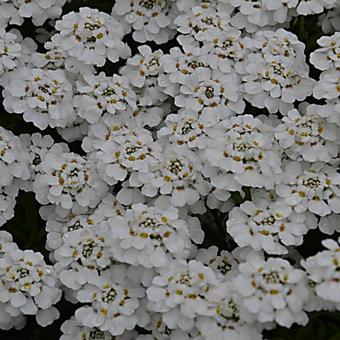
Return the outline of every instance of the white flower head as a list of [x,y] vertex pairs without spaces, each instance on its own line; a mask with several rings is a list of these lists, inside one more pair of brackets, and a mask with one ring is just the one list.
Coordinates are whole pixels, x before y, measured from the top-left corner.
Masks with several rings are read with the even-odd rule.
[[225,5],[221,3],[216,7],[216,1],[210,2],[203,1],[203,2],[195,4],[195,5],[186,9],[183,14],[178,15],[174,21],[177,26],[177,30],[182,34],[189,35],[195,38],[195,40],[200,40],[199,33],[204,32],[208,36],[210,32],[217,29],[222,31],[230,28],[230,15],[233,9],[232,7]]
[[103,114],[107,112],[113,114],[131,109],[136,109],[136,94],[130,87],[130,82],[125,76],[114,75],[111,77],[107,77],[103,71],[98,75],[89,74],[84,76],[84,81],[77,81],[77,89],[79,94],[74,97],[74,104],[78,111],[78,115],[82,118],[86,119],[91,124],[96,123]]
[[57,303],[61,297],[61,291],[56,286],[57,279],[55,274],[52,270],[52,267],[45,264],[43,257],[40,253],[36,253],[31,250],[22,251],[17,249],[6,253],[0,260],[0,275],[1,279],[0,292],[0,299],[1,303],[7,305],[8,313],[14,316],[19,314],[30,315],[36,315],[37,322],[42,326],[46,326],[59,317],[59,313],[53,305]]
[[28,165],[28,156],[25,149],[22,144],[19,137],[15,136],[11,131],[7,130],[0,126],[0,172],[1,170],[0,186],[9,185],[16,179],[28,180],[30,176],[30,173]]
[[225,282],[213,289],[209,292],[207,297],[211,314],[208,316],[198,316],[196,323],[196,326],[201,333],[203,338],[209,338],[213,337],[217,339],[244,340],[261,340],[262,338],[261,332],[262,328],[258,323],[254,325],[254,317],[251,316],[240,303],[240,297],[232,291],[230,283]]
[[54,251],[54,256],[57,262],[57,267],[61,269],[59,275],[61,281],[65,286],[78,291],[85,283],[90,283],[112,264],[113,258],[111,249],[113,241],[110,233],[110,229],[106,221],[101,221],[98,225],[90,224],[89,227],[76,224],[74,224],[71,230],[63,234],[61,246]]
[[22,25],[24,18],[31,18],[34,25],[38,26],[42,26],[46,20],[52,18],[52,19],[56,18],[60,16],[62,12],[62,6],[65,4],[66,0],[33,0],[29,1],[19,0],[7,1],[9,0],[2,0],[0,4],[0,19],[2,18],[10,24]]
[[4,225],[7,221],[14,217],[14,210],[16,203],[16,198],[18,194],[19,190],[19,186],[14,183],[13,184],[4,186],[0,186],[0,226]]
[[338,99],[340,95],[340,70],[338,69],[333,69],[333,68],[328,70],[321,73],[320,78],[320,79],[315,86],[313,90],[313,94],[315,98],[319,99],[323,98],[328,99]]
[[132,282],[126,276],[127,267],[122,266],[112,269],[112,275],[98,278],[91,283],[84,286],[84,288],[77,293],[77,299],[83,303],[88,303],[83,307],[79,308],[75,313],[76,321],[87,327],[95,327],[102,331],[108,331],[112,335],[122,335],[127,330],[133,330],[138,320],[135,313],[139,305],[139,299],[144,296],[144,289],[137,283]]
[[271,203],[264,199],[257,199],[259,200],[247,201],[241,204],[240,207],[235,207],[230,213],[227,223],[227,231],[233,238],[237,244],[241,247],[251,246],[253,249],[258,251],[263,250],[270,254],[284,254],[288,253],[286,246],[297,246],[302,244],[303,240],[303,235],[307,233],[309,229],[316,228],[317,222],[313,214],[300,214],[293,212],[291,207],[282,201],[278,201]]
[[200,112],[207,117],[211,116],[210,121],[217,122],[218,120],[244,111],[245,104],[240,95],[239,87],[240,83],[240,79],[236,72],[228,74],[224,74],[217,70],[211,72],[207,67],[198,69],[186,79],[185,83],[180,88],[180,93],[175,98],[175,105],[181,108],[185,108],[189,111],[194,112]]
[[277,185],[276,190],[277,194],[284,199],[286,203],[293,207],[295,211],[299,213],[309,211],[320,216],[326,216],[333,212],[340,213],[340,199],[339,195],[340,175],[335,168],[323,163],[316,163],[310,164],[302,162],[297,162],[293,161],[286,164],[284,171],[284,176],[281,183]]
[[331,36],[324,36],[318,39],[318,44],[322,47],[318,49],[311,53],[310,58],[311,63],[317,68],[323,71],[328,70],[332,68],[340,68],[340,57],[339,53],[340,49],[340,31]]
[[121,0],[117,0],[113,8],[113,14],[124,18],[123,20],[129,24],[134,29],[133,36],[132,34],[134,40],[140,42],[153,41],[159,44],[165,43],[175,35],[175,31],[173,23],[177,10],[175,2],[168,0],[135,0],[129,1]]
[[299,15],[309,15],[318,14],[322,13],[325,9],[336,7],[337,1],[338,0],[300,0],[296,10]]
[[337,157],[339,149],[339,146],[337,142],[337,135],[339,132],[339,128],[333,123],[328,123],[326,119],[319,115],[318,108],[320,107],[316,105],[309,105],[306,110],[306,114],[294,109],[288,112],[287,116],[282,118],[282,123],[277,126],[274,131],[275,138],[279,141],[280,145],[290,159],[297,160],[303,160],[311,162],[321,161],[328,162]]
[[[123,123],[113,117],[106,115],[99,123],[91,126],[90,129],[89,138],[93,136],[93,146],[97,151],[95,156],[99,161],[99,167],[101,167],[104,174],[104,180],[109,184],[119,181],[123,181],[130,172],[148,173],[150,167],[153,160],[159,154],[161,146],[155,142],[152,135],[147,129],[129,125]],[[84,147],[89,140],[85,139],[83,143]]]
[[255,316],[258,321],[264,323],[274,321],[282,326],[289,327],[294,323],[305,325],[308,321],[308,317],[303,310],[304,304],[308,302],[309,296],[309,290],[307,284],[307,277],[304,271],[292,267],[288,261],[278,258],[269,258],[265,260],[259,256],[251,253],[246,259],[246,262],[239,264],[240,274],[233,280],[234,290],[243,298],[242,303],[247,310]]
[[200,248],[195,258],[195,259],[212,268],[219,278],[223,280],[227,280],[233,276],[237,273],[238,264],[236,260],[233,255],[229,252],[225,250],[219,252],[217,246],[211,246],[208,248]]
[[278,112],[285,114],[293,108],[293,104],[296,100],[301,101],[311,94],[315,81],[308,76],[309,71],[308,66],[305,61],[304,48],[304,44],[300,42],[294,34],[282,29],[275,31],[261,31],[255,34],[253,41],[254,47],[253,52],[248,55],[246,64],[244,65],[245,73],[242,78],[243,82],[243,88],[245,99],[255,106],[261,108],[265,107],[272,113]]
[[202,165],[200,160],[195,153],[191,150],[170,145],[168,148],[164,148],[163,152],[153,164],[151,168],[153,172],[145,173],[139,173],[134,176],[130,177],[130,183],[138,187],[142,186],[142,194],[151,197],[155,197],[158,192],[163,195],[169,195],[171,204],[177,207],[182,207],[186,204],[191,205],[197,203],[201,195],[206,196],[209,191],[209,184],[203,178],[201,173]]
[[[21,46],[17,41],[17,35],[13,32],[7,32],[2,28],[0,26],[0,78],[2,73],[6,71],[13,70],[17,65],[17,60],[21,55]],[[1,4],[0,9],[1,11]]]
[[306,269],[309,277],[315,285],[315,292],[320,298],[329,302],[335,302],[339,308],[340,298],[338,293],[340,282],[340,253],[339,238],[337,243],[337,241],[331,239],[327,239],[322,241],[323,246],[327,249],[318,253],[317,254],[306,259],[301,262],[302,266]]
[[148,45],[143,45],[138,47],[139,54],[137,54],[127,60],[127,64],[120,69],[120,73],[125,76],[129,78],[130,82],[137,88],[142,88],[145,84],[146,78],[151,77],[158,77],[161,71],[160,62],[163,55],[162,50],[158,50],[153,53],[151,49]]
[[185,330],[191,329],[194,325],[194,318],[200,315],[209,315],[208,303],[206,299],[207,292],[213,287],[218,285],[218,281],[214,272],[208,267],[197,261],[193,260],[188,262],[184,261],[173,261],[167,268],[161,269],[159,276],[155,276],[151,285],[146,291],[149,302],[148,306],[151,311],[163,313],[163,320],[167,325],[171,329],[177,328]]
[[99,10],[86,7],[81,7],[78,12],[71,12],[65,15],[56,22],[56,28],[59,32],[52,37],[52,42],[59,42],[61,49],[71,56],[86,64],[99,66],[103,66],[108,58],[111,62],[116,62],[121,58],[127,58],[130,53],[130,49],[122,40],[125,33],[123,28],[115,18]]
[[185,221],[179,219],[177,208],[170,207],[166,209],[160,209],[156,207],[149,207],[143,204],[135,204],[121,216],[114,217],[109,221],[112,228],[112,236],[114,240],[112,247],[112,251],[114,255],[119,261],[128,263],[134,265],[142,265],[148,268],[153,267],[163,267],[168,265],[169,261],[173,258],[184,258],[188,257],[191,244],[189,237],[188,227]]
[[[264,187],[270,190],[279,180],[282,172],[281,167],[281,160],[276,143],[275,143],[271,126],[264,123],[259,118],[255,118],[251,115],[243,115],[222,121],[220,125],[221,130],[214,135],[209,139],[207,148],[204,153],[204,157],[212,166],[217,167],[227,175],[231,173],[239,184],[254,187]],[[225,176],[219,178],[218,188],[223,188],[223,180],[225,190],[230,184],[230,180]]]
[[26,67],[18,70],[11,79],[10,83],[4,92],[4,105],[7,111],[22,114],[25,121],[32,122],[39,128],[44,131],[48,126],[55,127],[64,127],[76,119],[76,115],[72,105],[73,87],[66,74],[63,70],[48,70]]
[[100,177],[97,171],[95,162],[84,158],[74,153],[66,153],[54,152],[51,150],[46,156],[42,164],[42,173],[35,178],[34,188],[37,200],[42,204],[52,203],[56,205],[61,205],[62,209],[71,210],[75,204],[85,208],[93,208],[98,204],[100,200],[107,192],[107,186]]

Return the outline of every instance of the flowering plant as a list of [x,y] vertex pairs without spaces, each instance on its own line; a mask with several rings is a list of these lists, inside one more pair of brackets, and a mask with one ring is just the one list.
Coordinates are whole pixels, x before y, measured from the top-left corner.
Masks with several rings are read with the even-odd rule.
[[340,90],[340,0],[28,0],[0,0],[0,339],[125,340],[259,340],[284,339],[337,340],[340,332]]

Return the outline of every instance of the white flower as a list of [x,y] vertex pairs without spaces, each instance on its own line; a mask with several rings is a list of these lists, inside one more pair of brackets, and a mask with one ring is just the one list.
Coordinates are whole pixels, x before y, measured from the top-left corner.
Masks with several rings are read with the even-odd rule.
[[159,276],[155,276],[151,285],[146,291],[149,302],[148,307],[151,311],[163,313],[162,318],[166,325],[172,329],[178,328],[184,330],[190,330],[194,325],[194,318],[200,315],[209,315],[208,304],[206,300],[207,292],[213,287],[218,285],[218,281],[213,271],[208,267],[197,261],[193,260],[188,262],[184,261],[172,261],[167,268],[161,268]]
[[[85,229],[87,230],[95,227],[98,229],[99,224],[107,218],[105,217],[110,217],[116,213],[120,214],[118,207],[116,212],[112,211],[108,216],[103,212],[104,208],[101,202],[97,209],[95,209],[85,214],[81,214],[75,215],[71,213],[66,216],[62,216],[56,215],[49,213],[47,217],[46,228],[47,235],[46,236],[46,248],[51,251],[56,249],[65,244],[64,241],[70,236],[65,234],[71,233],[80,229]],[[111,208],[113,211],[113,204]]]
[[284,171],[284,176],[281,183],[277,185],[276,190],[277,194],[284,199],[286,203],[293,207],[296,212],[300,213],[307,210],[320,216],[326,216],[333,212],[340,213],[340,174],[332,167],[326,164],[318,163],[310,164],[302,162],[287,162]]
[[300,0],[298,5],[296,9],[298,14],[300,15],[304,15],[317,14],[322,13],[325,9],[329,8],[336,7],[336,0]]
[[209,191],[209,183],[204,180],[201,173],[202,165],[200,160],[195,153],[189,150],[170,145],[170,147],[164,149],[158,158],[154,162],[150,168],[150,172],[134,174],[130,178],[130,184],[137,187],[142,186],[142,194],[151,197],[155,197],[159,191],[161,195],[169,195],[171,204],[176,207],[182,207],[186,204],[191,205],[196,204],[201,195],[206,196]]
[[245,309],[240,303],[240,297],[231,290],[229,283],[224,283],[213,289],[207,294],[211,312],[211,316],[199,316],[197,319],[196,326],[201,333],[204,339],[212,338],[224,340],[262,340],[261,330],[263,328],[258,324],[254,324],[254,317],[250,316]]
[[70,210],[76,204],[84,208],[93,208],[98,204],[100,200],[107,192],[107,186],[100,177],[96,169],[96,162],[88,160],[73,153],[60,153],[60,150],[51,150],[46,156],[41,165],[42,170],[41,174],[37,175],[34,185],[34,190],[36,195],[36,199],[42,204],[52,203],[56,205],[61,205],[62,209]]
[[4,92],[4,105],[7,111],[22,114],[25,121],[29,122],[33,122],[36,126],[42,130],[46,129],[48,125],[52,127],[64,127],[76,119],[76,115],[72,105],[73,87],[63,70],[47,70],[32,68],[20,68],[12,77],[9,85]]
[[336,7],[325,12],[318,16],[318,25],[321,26],[322,31],[326,34],[331,34],[335,32],[340,31],[340,21],[338,20],[340,13],[339,0],[337,0],[335,4],[336,4]]
[[225,5],[221,3],[216,6],[217,2],[215,1],[209,2],[203,1],[205,2],[198,3],[193,6],[188,7],[183,14],[178,15],[174,21],[177,26],[177,30],[181,33],[186,35],[190,35],[199,41],[199,32],[206,32],[207,36],[212,31],[216,29],[223,30],[227,30],[230,26],[230,15],[233,9],[232,7]]
[[259,256],[251,254],[246,258],[246,262],[239,264],[240,274],[233,280],[234,289],[242,298],[242,303],[247,310],[255,316],[258,321],[264,323],[274,321],[282,326],[289,327],[294,323],[305,325],[308,321],[308,317],[303,310],[304,304],[308,302],[309,296],[309,290],[307,284],[307,278],[304,271],[292,267],[288,261],[278,258],[269,258],[265,260]]
[[321,73],[320,78],[320,79],[315,86],[313,90],[313,94],[315,98],[319,99],[323,98],[330,99],[334,99],[339,98],[340,94],[340,70],[335,69],[331,69],[329,70]]
[[28,180],[30,176],[30,172],[28,166],[28,156],[19,138],[20,137],[15,136],[11,131],[7,130],[0,126],[0,170],[1,174],[0,179],[0,185],[10,185],[15,178],[24,180]]
[[197,329],[195,328],[189,329],[191,330],[184,331],[180,329],[171,329],[166,325],[162,319],[162,313],[151,313],[151,320],[150,324],[146,325],[144,328],[151,332],[151,334],[145,335],[139,335],[138,340],[153,340],[157,339],[168,340],[174,339],[187,340],[193,339],[202,340]]
[[46,155],[52,150],[58,150],[58,152],[68,152],[69,150],[68,146],[63,143],[54,143],[53,138],[49,135],[45,135],[43,136],[39,133],[34,133],[31,135],[27,134],[23,134],[19,136],[23,146],[26,148],[28,156],[28,163],[30,170],[31,175],[29,181],[25,180],[20,180],[20,189],[27,191],[33,191],[33,183],[35,179],[37,174],[41,174],[43,172],[42,167],[42,162]]
[[76,340],[80,339],[85,340],[112,340],[112,335],[107,331],[102,331],[97,328],[91,328],[83,326],[79,323],[78,323],[73,316],[71,319],[65,321],[61,326],[61,330],[63,334],[60,338],[60,340]]
[[176,113],[170,114],[166,117],[164,122],[165,126],[161,128],[158,132],[158,138],[160,139],[165,138],[168,143],[186,146],[192,150],[203,149],[207,146],[207,137],[211,131],[212,134],[213,132],[215,124],[205,120],[205,117],[200,114],[195,112],[189,113],[183,108]]
[[17,185],[15,184],[10,184],[12,185],[0,186],[0,226],[4,225],[7,221],[14,217],[14,210],[16,203],[16,198],[18,194],[19,189]]
[[317,222],[314,215],[300,214],[293,212],[290,206],[282,201],[277,201],[273,203],[269,202],[265,199],[261,199],[255,200],[251,201],[247,201],[241,204],[240,207],[235,207],[229,214],[229,218],[226,223],[227,225],[227,231],[233,238],[237,244],[241,247],[251,246],[253,249],[258,251],[263,250],[270,254],[284,254],[288,253],[286,246],[297,246],[302,244],[303,240],[303,235],[307,233],[309,229],[316,228]]
[[[17,60],[21,54],[21,45],[15,41],[18,39],[16,34],[11,32],[7,32],[2,28],[0,26],[0,78],[2,73],[6,71],[14,69],[17,65]],[[1,9],[1,3],[0,5],[0,11]]]
[[151,49],[148,45],[143,45],[138,47],[139,54],[137,54],[127,60],[127,64],[120,69],[120,73],[125,76],[129,78],[130,81],[135,87],[140,88],[145,85],[146,78],[151,77],[157,77],[159,74],[161,69],[160,66],[160,61],[163,55],[162,50],[158,50],[153,53]]
[[208,146],[204,152],[204,157],[211,165],[219,168],[223,173],[212,183],[218,188],[222,188],[233,191],[232,186],[228,188],[230,184],[230,174],[233,174],[232,178],[242,185],[254,187],[264,187],[267,189],[273,188],[274,184],[278,182],[281,176],[281,161],[277,147],[275,143],[271,126],[264,123],[260,119],[255,118],[251,115],[243,115],[225,120],[220,123],[220,131],[216,130],[216,132],[208,142]]
[[170,0],[134,0],[130,1],[122,0],[117,0],[114,5],[113,9],[113,13],[118,16],[123,17],[125,22],[132,26],[134,30],[132,37],[136,41],[140,42],[153,41],[159,44],[165,43],[175,35],[173,21],[177,12],[176,4]]
[[63,16],[62,19],[56,22],[56,29],[61,32],[52,36],[52,42],[60,43],[60,48],[65,51],[69,55],[77,59],[86,64],[90,64],[98,66],[103,66],[108,58],[111,62],[116,62],[121,58],[127,58],[130,53],[130,49],[122,40],[125,33],[123,28],[116,19],[109,15],[96,9],[92,9],[87,7],[81,7],[78,12],[71,12]]
[[65,4],[66,0],[33,0],[29,1],[19,0],[8,1],[6,0],[2,0],[0,4],[0,18],[2,17],[6,19],[11,24],[23,25],[24,18],[31,18],[34,25],[38,26],[42,26],[47,19],[52,18],[56,18],[61,15],[62,11],[62,6]]
[[231,19],[231,24],[235,27],[241,29],[245,28],[246,32],[255,32],[264,27],[273,26],[287,22],[289,22],[294,12],[291,10],[296,7],[298,0],[289,0],[284,2],[276,0],[258,0],[254,1],[242,0],[230,0],[232,1],[221,0],[221,1],[229,4],[235,8],[236,10]]
[[311,53],[310,58],[311,63],[317,68],[323,71],[328,70],[332,68],[340,68],[340,32],[336,32],[333,36],[324,36],[318,39],[318,44],[322,47],[318,49]]
[[[136,171],[141,174],[148,173],[150,167],[153,159],[159,154],[161,146],[153,140],[152,134],[148,130],[144,128],[132,126],[123,123],[118,119],[109,115],[105,115],[97,124],[90,126],[89,137],[84,139],[83,144],[83,148],[88,152],[93,148],[97,151],[95,156],[99,161],[99,167],[102,168],[104,180],[110,185],[118,181],[123,181],[130,172]],[[92,142],[92,145],[86,145]]]
[[84,284],[93,282],[94,279],[98,277],[102,271],[107,269],[112,263],[113,257],[111,249],[113,242],[110,230],[109,224],[105,220],[95,225],[90,224],[78,227],[78,224],[74,224],[69,231],[63,234],[61,246],[54,251],[54,255],[57,265],[60,270],[59,276],[62,283],[66,286],[74,290],[79,290]]
[[135,204],[121,216],[117,216],[110,219],[110,224],[112,228],[112,236],[114,239],[112,246],[112,251],[114,255],[119,261],[128,263],[134,265],[142,265],[146,267],[166,267],[172,258],[184,258],[188,257],[191,244],[189,237],[188,227],[185,221],[179,219],[177,208],[170,207],[166,209],[162,209],[155,207],[149,207],[143,204]]
[[77,89],[79,94],[74,97],[74,104],[78,111],[78,115],[92,124],[97,122],[102,115],[106,112],[113,114],[131,109],[136,109],[136,95],[130,87],[129,81],[126,77],[122,77],[118,75],[114,75],[111,77],[107,77],[103,71],[98,75],[88,74],[84,76],[84,82],[80,81],[77,82]]
[[245,105],[240,95],[239,87],[240,85],[240,79],[236,72],[224,74],[217,70],[211,72],[208,68],[200,68],[190,75],[180,88],[180,93],[175,98],[175,105],[181,108],[185,108],[190,112],[200,112],[210,118],[206,118],[215,123],[220,119],[234,115],[235,113],[243,113]]
[[225,250],[219,252],[217,246],[211,246],[208,248],[200,248],[197,253],[195,257],[196,260],[201,261],[205,265],[209,266],[217,275],[221,280],[227,280],[231,277],[234,276],[237,271],[238,264],[236,260],[232,254]]
[[199,50],[200,51],[187,50],[184,45],[183,49],[185,50],[184,54],[179,47],[174,47],[170,49],[170,53],[162,56],[160,61],[163,73],[159,75],[158,80],[159,85],[165,93],[173,97],[179,94],[179,90],[180,84],[184,84],[189,76],[194,73],[196,69],[205,68],[209,68],[209,62],[208,57],[205,53],[205,51]]
[[309,277],[315,284],[315,290],[317,295],[326,301],[335,302],[339,307],[340,299],[338,292],[340,285],[340,253],[339,238],[337,242],[331,239],[327,239],[322,241],[323,246],[328,249],[323,251],[322,251],[313,256],[301,261],[302,266],[306,269]]
[[28,315],[36,315],[37,322],[43,327],[51,323],[59,317],[59,313],[53,306],[61,299],[61,292],[56,286],[56,276],[51,267],[46,265],[40,253],[35,253],[31,250],[24,251],[16,249],[6,253],[0,260],[0,301],[7,306],[7,313],[14,316],[21,314]]
[[253,105],[260,108],[266,107],[272,113],[279,111],[283,114],[293,108],[293,103],[297,100],[301,101],[311,94],[315,81],[308,76],[309,69],[305,61],[304,48],[304,44],[300,42],[294,34],[282,29],[275,31],[261,31],[256,33],[253,39],[253,52],[248,55],[245,67],[245,73],[242,78],[243,84],[244,97]]
[[[250,50],[249,47],[250,41],[248,37],[242,37],[240,29],[230,28],[228,30],[218,31],[220,30],[215,30],[209,33],[206,40],[204,42],[201,53],[209,53],[206,57],[210,67],[214,69],[218,68],[222,73],[230,73],[234,69],[238,73],[243,73],[242,64]],[[205,37],[206,32],[201,32],[199,36]]]
[[337,157],[339,149],[339,146],[337,142],[337,136],[339,133],[339,129],[335,124],[329,123],[321,116],[319,114],[318,110],[319,106],[315,105],[309,105],[304,114],[295,109],[288,112],[287,117],[283,117],[282,123],[277,126],[274,131],[275,138],[278,140],[285,153],[290,159],[297,160],[303,160],[311,162],[321,161],[328,162]]
[[121,335],[126,330],[132,330],[138,321],[135,312],[139,305],[139,300],[144,294],[144,290],[137,283],[131,282],[126,277],[127,267],[120,266],[112,269],[110,277],[100,277],[87,285],[77,293],[77,298],[80,302],[89,304],[78,309],[75,313],[76,320],[85,327],[95,327],[103,331],[108,331],[112,336]]

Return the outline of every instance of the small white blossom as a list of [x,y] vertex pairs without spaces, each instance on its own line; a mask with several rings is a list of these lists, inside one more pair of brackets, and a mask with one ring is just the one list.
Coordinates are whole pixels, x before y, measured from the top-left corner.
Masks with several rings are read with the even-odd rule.
[[306,270],[310,279],[315,283],[315,288],[316,294],[324,300],[337,303],[339,307],[340,299],[338,292],[340,285],[340,248],[339,244],[340,238],[337,242],[331,239],[327,239],[322,241],[323,246],[327,249],[318,253],[317,254],[306,259],[301,262],[302,265]]
[[101,277],[92,281],[91,284],[85,285],[84,288],[77,293],[77,297],[80,302],[89,304],[78,309],[75,313],[76,321],[87,327],[95,327],[102,331],[107,331],[114,336],[123,334],[124,331],[133,329],[138,321],[135,312],[139,305],[139,299],[144,296],[144,289],[136,283],[130,281],[126,276],[127,267],[120,266],[112,269],[110,277]]
[[197,261],[193,260],[188,262],[184,261],[175,261],[170,263],[168,267],[160,270],[160,275],[154,277],[152,284],[146,291],[149,302],[148,306],[151,311],[163,313],[162,319],[168,327],[172,329],[177,328],[184,330],[191,329],[194,325],[194,318],[198,316],[210,315],[206,298],[207,293],[212,287],[217,286],[219,282],[216,277],[215,273],[208,267]]
[[228,190],[230,184],[230,174],[233,174],[233,179],[242,185],[254,187],[264,187],[267,189],[273,188],[274,184],[279,181],[282,172],[281,167],[281,161],[274,138],[271,126],[266,124],[261,120],[250,115],[241,115],[243,116],[233,117],[220,123],[221,130],[216,132],[208,142],[208,146],[204,152],[204,157],[211,165],[219,168],[225,175],[219,176],[218,181],[222,183],[213,184],[221,189],[224,182],[224,188]]
[[304,304],[308,302],[309,296],[309,290],[307,284],[307,277],[304,271],[292,267],[288,261],[278,258],[268,258],[266,261],[257,255],[251,254],[246,258],[246,262],[239,264],[240,274],[234,279],[233,283],[235,291],[243,298],[242,302],[245,308],[256,317],[258,321],[264,323],[274,321],[282,326],[289,327],[294,323],[305,325],[308,321],[308,317],[303,310]]
[[36,199],[42,204],[52,203],[56,205],[60,204],[62,208],[67,210],[72,208],[76,204],[84,208],[93,208],[98,204],[100,200],[107,192],[107,186],[100,177],[96,169],[96,162],[85,159],[74,153],[62,153],[52,150],[46,156],[41,165],[42,169],[41,174],[37,175],[34,185],[34,190],[36,195]]
[[[13,70],[17,65],[17,60],[21,54],[21,45],[15,41],[18,39],[16,34],[11,32],[7,32],[2,28],[0,26],[0,78],[2,73],[9,70]],[[1,3],[0,5],[0,11],[1,9]]]
[[296,212],[301,213],[307,211],[314,213],[320,216],[326,216],[333,212],[340,213],[340,174],[332,167],[326,164],[318,163],[310,164],[302,162],[287,162],[284,171],[284,176],[281,183],[277,185],[276,190],[277,194],[284,199],[286,203],[293,207]]
[[28,180],[30,176],[30,171],[29,171],[27,155],[19,137],[15,136],[11,131],[7,130],[0,126],[0,169],[1,173],[0,180],[0,185],[4,186],[9,185],[16,179]]
[[136,109],[136,95],[130,87],[129,81],[126,77],[122,77],[118,75],[114,75],[111,77],[107,77],[104,72],[102,72],[97,76],[92,74],[84,75],[84,82],[80,81],[77,82],[77,89],[79,94],[74,97],[74,105],[78,110],[77,112],[80,117],[85,119],[92,124],[97,122],[102,115],[106,112],[113,114],[124,111],[128,109]]
[[328,70],[332,68],[340,68],[340,32],[338,32],[333,35],[329,37],[328,36],[324,36],[318,39],[318,44],[322,47],[318,49],[311,53],[310,58],[311,63],[317,68],[323,71]]
[[299,15],[310,15],[322,13],[325,9],[329,8],[336,7],[336,0],[300,0],[296,10]]
[[163,195],[170,195],[171,204],[177,207],[182,207],[186,204],[191,205],[197,203],[201,195],[206,196],[209,191],[209,183],[204,180],[201,173],[202,165],[200,160],[195,153],[189,150],[180,148],[173,146],[163,149],[163,151],[150,168],[152,172],[139,173],[129,178],[131,185],[138,187],[142,186],[142,194],[151,197],[155,197],[158,192]]
[[3,18],[11,24],[22,25],[24,21],[24,18],[31,18],[34,25],[38,26],[42,26],[46,20],[52,18],[56,18],[60,16],[62,12],[62,6],[65,4],[66,0],[33,0],[29,1],[19,0],[2,0],[0,4],[0,18]]
[[282,201],[278,201],[271,203],[264,199],[260,200],[247,201],[241,204],[240,207],[236,207],[230,212],[227,224],[227,231],[233,238],[237,244],[241,247],[251,246],[253,249],[258,251],[263,250],[270,254],[284,254],[288,253],[286,246],[297,246],[302,244],[303,240],[303,235],[307,233],[309,229],[316,228],[317,222],[314,215],[300,214],[293,212],[291,207]]
[[337,157],[339,150],[339,146],[337,142],[337,136],[340,132],[338,127],[335,124],[329,123],[321,116],[319,114],[317,105],[309,105],[304,114],[295,109],[288,112],[287,117],[283,117],[282,123],[277,126],[274,131],[275,138],[278,140],[286,155],[293,160],[303,160],[311,162],[322,161],[327,162]]
[[61,292],[56,286],[56,277],[52,271],[52,267],[45,264],[43,257],[40,253],[35,253],[31,250],[24,251],[17,249],[6,253],[0,260],[0,302],[8,306],[7,313],[14,316],[20,313],[27,315],[36,315],[37,322],[42,326],[50,324],[59,317],[59,313],[53,305],[57,303],[61,297]]
[[111,265],[113,257],[111,249],[113,242],[108,224],[105,220],[95,225],[90,224],[83,226],[76,223],[71,226],[67,232],[63,234],[62,239],[63,242],[59,248],[55,250],[54,255],[57,265],[60,270],[59,276],[62,283],[66,286],[74,290],[79,290],[84,284],[93,282],[94,279],[99,277],[100,273]]
[[59,43],[61,49],[71,56],[86,64],[90,64],[98,66],[103,66],[108,58],[111,62],[116,62],[121,58],[127,58],[130,53],[130,49],[122,40],[125,33],[123,28],[116,19],[109,15],[96,9],[92,9],[87,7],[81,7],[78,12],[71,12],[63,16],[62,19],[56,22],[56,28],[59,33],[52,36],[52,42]]
[[76,114],[72,105],[73,88],[71,83],[67,78],[67,76],[63,70],[50,70],[23,68],[18,70],[12,78],[9,85],[4,92],[4,105],[7,111],[22,114],[25,121],[32,122],[39,128],[44,131],[48,126],[55,127],[64,127],[76,119]]
[[134,30],[132,37],[136,41],[140,42],[153,41],[159,44],[165,43],[175,35],[175,31],[173,21],[177,12],[176,4],[170,0],[134,0],[130,1],[122,0],[117,0],[113,8],[113,13],[118,16],[123,17],[125,22],[132,26]]
[[120,73],[125,76],[129,78],[130,82],[137,88],[142,88],[145,84],[146,79],[149,77],[157,77],[159,74],[161,69],[160,66],[160,61],[163,55],[162,50],[158,50],[153,53],[151,49],[148,45],[143,45],[138,47],[139,54],[137,54],[127,60],[127,64],[120,69]]
[[313,94],[315,98],[319,99],[323,98],[330,99],[334,99],[339,98],[340,94],[340,70],[336,69],[331,69],[329,70],[321,73],[320,78],[320,79],[315,86],[313,90]]
[[246,63],[244,67],[245,73],[242,78],[244,95],[245,99],[255,106],[261,108],[266,107],[272,113],[279,111],[283,114],[293,108],[293,103],[297,100],[301,101],[311,94],[315,81],[308,76],[309,71],[308,66],[305,61],[304,46],[294,34],[282,29],[275,31],[261,31],[256,33],[253,39],[253,52],[248,55]]
[[166,267],[172,258],[184,258],[188,257],[191,244],[189,237],[188,227],[185,221],[179,219],[177,208],[160,209],[156,207],[151,207],[141,204],[135,204],[121,216],[117,216],[110,219],[110,224],[112,228],[112,235],[114,239],[112,246],[112,251],[115,257],[120,261],[135,265],[142,265],[146,267]]

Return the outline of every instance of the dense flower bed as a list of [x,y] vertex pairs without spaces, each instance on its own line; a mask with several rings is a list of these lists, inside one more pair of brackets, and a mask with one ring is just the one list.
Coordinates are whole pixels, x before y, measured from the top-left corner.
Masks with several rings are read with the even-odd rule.
[[[296,326],[306,326],[316,312],[336,315],[340,308],[340,127],[340,0],[124,0],[95,2],[56,0],[0,0],[0,83],[3,109],[0,121],[0,328],[4,338],[19,339],[20,329],[52,327],[60,340],[135,339],[139,340],[184,339],[248,340],[277,339],[289,329],[295,335]],[[335,332],[323,334],[315,340],[331,339]],[[26,231],[19,228],[27,222],[31,224]],[[38,207],[39,217],[33,212]]]

